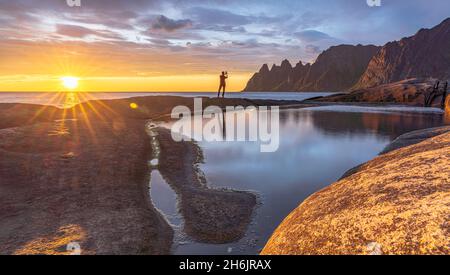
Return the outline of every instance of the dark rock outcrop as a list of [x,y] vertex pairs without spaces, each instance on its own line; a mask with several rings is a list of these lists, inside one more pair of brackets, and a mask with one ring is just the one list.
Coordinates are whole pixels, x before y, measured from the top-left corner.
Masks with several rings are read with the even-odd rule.
[[439,79],[450,79],[450,17],[437,26],[431,29],[422,29],[415,35],[401,40],[388,43],[373,57],[361,78],[353,89],[360,89],[367,88],[411,78],[424,78],[431,77]]
[[429,78],[419,79],[413,78],[387,84],[385,84],[370,88],[363,88],[347,93],[338,94],[316,99],[314,101],[331,102],[358,102],[381,103],[400,103],[406,105],[433,107],[440,108],[442,105],[442,96],[444,88],[442,84],[439,87],[438,94],[426,105],[426,99],[432,92],[437,79]]
[[339,45],[330,48],[319,55],[315,63],[305,65],[301,62],[297,63],[295,67],[292,67],[288,60],[284,60],[280,66],[275,65],[269,70],[267,64],[264,64],[258,73],[253,76],[248,83],[244,91],[340,91],[348,89],[355,85],[365,70],[372,57],[378,52],[379,48],[372,45],[367,46],[359,45],[355,46],[349,45]]
[[360,89],[349,93],[329,96],[317,100],[317,101],[334,102],[366,102],[389,103],[399,103],[411,105],[423,106],[425,99],[424,97],[426,92],[431,89],[435,81],[432,79],[410,79],[402,81],[382,85],[371,88]]

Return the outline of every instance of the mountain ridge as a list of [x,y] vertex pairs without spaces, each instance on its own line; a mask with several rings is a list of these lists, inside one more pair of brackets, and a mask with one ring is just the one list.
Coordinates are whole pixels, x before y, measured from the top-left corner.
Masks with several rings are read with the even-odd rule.
[[423,28],[412,36],[389,42],[381,47],[370,45],[344,45],[333,46],[321,53],[313,64],[304,64],[300,61],[294,67],[285,59],[280,66],[273,65],[271,69],[265,63],[261,68],[249,81],[244,91],[272,91],[323,92],[345,92],[371,88],[408,79],[421,78],[429,78],[445,80],[450,80],[450,18],[446,18],[439,24],[429,29]]
[[353,45],[341,44],[343,45],[333,46],[321,53],[313,64],[309,63],[304,64],[301,60],[294,66],[286,59],[282,61],[281,65],[273,65],[270,70],[266,63],[261,68],[249,81],[244,91],[340,91],[350,88],[355,85],[364,71],[372,57],[376,54],[381,47],[370,45],[364,46],[360,44],[355,46]]

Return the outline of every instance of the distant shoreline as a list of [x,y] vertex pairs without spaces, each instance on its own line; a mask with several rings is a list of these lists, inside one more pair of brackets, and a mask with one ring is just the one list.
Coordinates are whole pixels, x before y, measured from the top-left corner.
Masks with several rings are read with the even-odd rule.
[[[215,98],[218,94],[215,92],[184,92],[180,93],[174,92],[167,93],[149,92],[118,92],[104,93],[100,92],[94,93],[19,93],[10,93],[0,93],[0,103],[17,103],[40,104],[51,105],[61,107],[65,104],[66,97],[73,101],[80,101],[72,103],[76,104],[90,100],[106,100],[123,99],[135,97],[151,96],[186,97],[202,97]],[[333,95],[333,93],[267,93],[248,93],[235,92],[231,93],[227,93],[225,98],[253,99],[266,100],[290,100],[301,101],[319,96]]]

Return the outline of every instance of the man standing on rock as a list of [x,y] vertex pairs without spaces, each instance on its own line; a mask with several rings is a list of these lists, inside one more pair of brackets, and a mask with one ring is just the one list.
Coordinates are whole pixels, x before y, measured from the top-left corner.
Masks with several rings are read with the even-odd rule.
[[220,76],[220,84],[218,93],[218,97],[220,97],[220,93],[223,88],[223,93],[222,97],[225,97],[226,85],[226,80],[228,77],[228,73],[223,71],[221,75]]

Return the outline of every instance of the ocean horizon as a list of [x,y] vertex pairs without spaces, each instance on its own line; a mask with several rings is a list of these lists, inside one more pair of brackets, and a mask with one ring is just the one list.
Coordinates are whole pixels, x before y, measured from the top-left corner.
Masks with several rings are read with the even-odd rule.
[[[129,98],[147,96],[170,96],[193,97],[208,97],[212,98],[217,96],[217,92],[60,92],[0,92],[0,103],[19,103],[30,104],[49,105],[59,107],[64,107],[67,103],[67,98],[74,104],[81,103],[90,100],[107,100]],[[301,101],[316,97],[330,95],[334,93],[314,92],[230,92],[225,94],[227,98],[241,98],[254,99],[277,100],[294,100]]]

